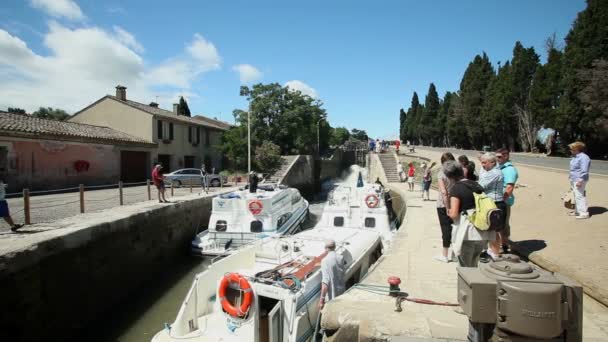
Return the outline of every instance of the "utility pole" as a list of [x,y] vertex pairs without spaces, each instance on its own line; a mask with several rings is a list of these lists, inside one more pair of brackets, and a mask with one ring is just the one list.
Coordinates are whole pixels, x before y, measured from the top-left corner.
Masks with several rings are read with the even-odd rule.
[[324,119],[319,119],[317,123],[317,152],[320,156],[320,122]]
[[251,126],[250,121],[251,105],[251,101],[249,104],[248,117],[247,115],[248,123],[248,173],[252,172],[251,171]]

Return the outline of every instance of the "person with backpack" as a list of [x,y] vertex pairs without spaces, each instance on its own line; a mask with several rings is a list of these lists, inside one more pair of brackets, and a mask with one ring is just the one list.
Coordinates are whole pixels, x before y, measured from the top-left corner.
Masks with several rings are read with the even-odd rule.
[[[483,189],[477,182],[464,178],[464,172],[462,167],[456,161],[447,161],[443,167],[445,176],[455,183],[449,191],[449,205],[448,215],[454,222],[452,233],[452,244],[453,252],[458,259],[460,266],[465,267],[477,267],[481,253],[486,249],[488,243],[496,239],[496,232],[487,228],[483,230],[476,227],[472,222],[483,221],[483,215],[476,216],[476,200],[487,198],[483,193]],[[484,196],[477,198],[475,194]]]
[[[501,171],[497,166],[496,154],[492,152],[487,152],[480,156],[480,161],[482,165],[482,169],[480,171],[478,183],[481,185],[487,197],[488,197],[494,201],[497,208],[501,210],[501,221],[496,231],[500,231],[504,226],[504,215],[507,209],[507,205],[504,201],[503,196],[503,175]],[[490,247],[488,250],[488,254],[494,259],[500,255],[500,242],[496,240],[490,243]]]

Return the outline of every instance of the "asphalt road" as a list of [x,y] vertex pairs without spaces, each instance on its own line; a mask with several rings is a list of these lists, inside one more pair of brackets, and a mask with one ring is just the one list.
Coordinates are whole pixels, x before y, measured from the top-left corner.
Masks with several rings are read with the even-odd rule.
[[[30,197],[30,206],[31,220],[33,224],[38,223],[51,222],[60,219],[80,214],[80,209],[79,192],[66,193],[36,196]],[[112,189],[94,190],[87,190],[84,195],[85,201],[85,212],[94,212],[119,206],[119,191],[116,187]],[[148,201],[148,197],[147,186],[123,187],[123,204],[127,205],[145,201]],[[7,200],[12,218],[17,223],[24,223],[24,203],[23,198],[9,198]],[[174,193],[175,197],[187,195],[191,194],[189,186],[182,188],[175,188]],[[0,219],[0,232],[5,232],[9,230],[9,226],[5,221]],[[151,196],[152,200],[157,201],[157,190],[152,185],[151,190]],[[167,188],[166,195],[168,200],[171,201],[171,191]],[[217,192],[224,189],[218,188],[210,188],[210,193]],[[193,188],[193,193],[199,193],[201,188]]]
[[[568,171],[569,167],[570,158],[554,157],[548,157],[540,155],[531,155],[520,153],[512,153],[510,156],[511,161],[515,164],[526,165]],[[463,154],[470,158],[475,158],[479,155],[480,151],[443,148],[428,147],[416,147],[416,150],[450,151],[457,157]],[[608,176],[608,161],[598,160],[592,160],[591,165],[591,175],[601,175]]]

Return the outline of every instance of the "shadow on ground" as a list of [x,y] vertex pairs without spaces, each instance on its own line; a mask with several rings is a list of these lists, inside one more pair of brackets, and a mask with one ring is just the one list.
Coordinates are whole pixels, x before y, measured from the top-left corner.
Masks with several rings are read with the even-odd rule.
[[604,207],[603,207],[592,206],[588,208],[588,211],[591,216],[598,215],[600,215],[608,211],[608,209]]
[[547,247],[545,240],[532,239],[530,240],[525,240],[514,242],[512,246],[516,253],[517,254],[522,257],[527,261],[530,254],[537,251],[541,250]]

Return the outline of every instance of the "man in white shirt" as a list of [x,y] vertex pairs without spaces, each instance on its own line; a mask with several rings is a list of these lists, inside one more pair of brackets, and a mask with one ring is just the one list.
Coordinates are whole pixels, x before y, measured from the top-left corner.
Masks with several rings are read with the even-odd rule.
[[344,267],[345,265],[343,257],[335,252],[336,244],[334,240],[329,240],[325,242],[325,247],[327,254],[321,263],[322,280],[320,300],[319,303],[319,309],[321,310],[326,302],[342,294],[345,290],[345,284],[344,277],[345,271]]

